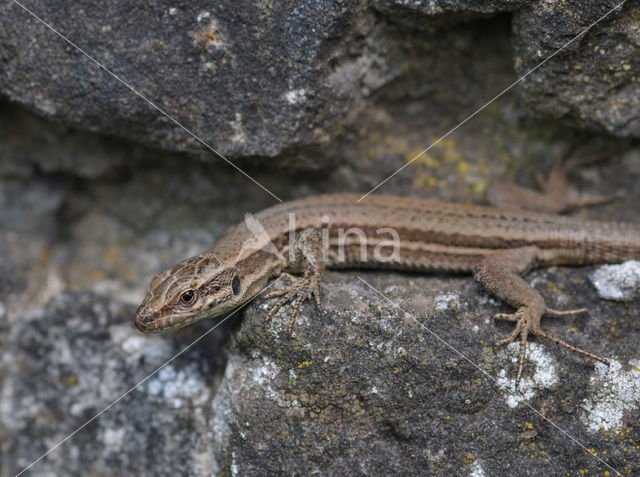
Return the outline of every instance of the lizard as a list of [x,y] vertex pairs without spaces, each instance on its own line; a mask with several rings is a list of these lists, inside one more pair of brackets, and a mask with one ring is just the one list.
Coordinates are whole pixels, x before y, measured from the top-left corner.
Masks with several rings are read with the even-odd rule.
[[[158,332],[229,313],[257,295],[276,277],[287,276],[290,285],[265,295],[267,299],[280,297],[267,314],[268,320],[287,302],[294,302],[289,323],[290,332],[302,302],[312,295],[319,308],[321,274],[326,269],[377,268],[403,271],[471,274],[482,287],[515,309],[514,313],[499,313],[494,317],[515,323],[512,334],[496,343],[505,344],[520,338],[520,349],[516,387],[522,378],[528,335],[537,335],[592,359],[608,364],[609,360],[574,346],[547,332],[539,324],[544,314],[562,316],[588,311],[584,308],[561,311],[547,307],[541,294],[522,278],[531,269],[556,265],[574,266],[622,262],[640,258],[640,223],[587,220],[566,216],[507,208],[450,203],[426,199],[371,194],[361,203],[357,194],[341,193],[308,197],[272,206],[230,228],[210,250],[182,262],[154,277],[134,318],[135,325],[141,332]],[[547,184],[546,193],[556,193],[565,186],[554,174],[563,175],[568,171],[558,166]],[[528,193],[521,199],[516,192],[513,200],[530,204],[537,199]],[[392,233],[392,241],[383,232]]]

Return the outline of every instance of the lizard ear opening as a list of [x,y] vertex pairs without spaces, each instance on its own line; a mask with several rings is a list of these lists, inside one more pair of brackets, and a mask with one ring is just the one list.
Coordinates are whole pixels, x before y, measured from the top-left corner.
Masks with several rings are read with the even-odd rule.
[[234,275],[233,279],[232,280],[232,290],[234,295],[238,295],[240,292],[240,280],[238,276],[239,275]]

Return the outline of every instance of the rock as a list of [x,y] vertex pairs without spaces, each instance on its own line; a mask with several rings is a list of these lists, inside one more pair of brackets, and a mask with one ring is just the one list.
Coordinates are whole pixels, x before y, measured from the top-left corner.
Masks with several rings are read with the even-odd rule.
[[420,0],[408,2],[404,0],[373,0],[373,4],[376,9],[407,26],[420,29],[434,29],[451,26],[453,24],[480,18],[488,18],[500,13],[514,11],[529,6],[530,2],[522,0],[493,0],[480,2],[465,0]]
[[[115,470],[119,473],[133,475],[199,475],[199,465],[211,470],[211,442],[207,437],[211,424],[210,402],[215,384],[215,363],[194,349],[183,359],[173,361],[148,378],[149,374],[178,352],[178,344],[157,336],[141,336],[131,325],[132,308],[92,294],[63,293],[55,297],[41,312],[28,316],[11,330],[9,343],[2,351],[2,393],[0,425],[2,471],[4,475],[15,475],[59,443],[54,451],[34,465],[31,475],[104,475]],[[208,343],[215,346],[215,338]]]
[[593,273],[589,275],[590,281],[597,290],[600,297],[604,299],[617,300],[631,300],[637,295],[640,288],[640,262],[636,261],[628,261],[624,263],[616,265],[605,265],[600,267]]
[[[628,372],[624,402],[609,395],[620,391],[607,383],[607,376],[568,351],[548,342],[531,342],[520,394],[514,394],[512,388],[519,346],[495,347],[491,343],[511,331],[508,323],[490,320],[493,313],[508,309],[492,300],[468,277],[430,277],[383,273],[329,272],[323,290],[324,309],[305,303],[291,336],[288,332],[288,307],[277,313],[269,323],[265,318],[269,304],[257,298],[246,310],[238,331],[216,330],[172,360],[175,355],[214,324],[163,335],[140,335],[131,327],[132,308],[93,294],[64,293],[54,297],[47,307],[14,326],[2,355],[2,410],[0,436],[12,436],[2,448],[9,475],[14,475],[80,427],[87,424],[32,468],[39,475],[106,474],[110,468],[127,475],[206,475],[379,474],[400,473],[412,475],[483,472],[487,475],[548,475],[588,468],[598,472],[607,469],[545,420],[549,420],[583,443],[598,441],[597,451],[615,468],[638,472],[638,460],[626,460],[627,439],[637,440],[639,432],[633,416],[639,403],[632,391],[640,386],[640,373]],[[544,319],[545,328],[573,343],[626,362],[636,349],[632,320],[610,320],[621,313],[632,318],[639,311],[636,304],[601,303],[594,293],[584,293],[587,269],[532,272],[529,278],[554,305],[599,307],[599,317]],[[590,415],[613,417],[605,408],[611,402],[619,419],[593,417],[606,428],[591,429]],[[546,281],[566,284],[561,294],[544,293]],[[367,284],[399,304],[400,311]],[[624,438],[602,439],[620,429]],[[568,331],[567,321],[577,324],[573,332]],[[544,412],[545,419],[528,407]],[[222,349],[228,358],[223,368]]]
[[[519,393],[512,392],[519,346],[493,347],[494,342],[510,332],[509,325],[489,319],[500,308],[468,278],[417,277],[374,273],[333,273],[323,288],[325,308],[319,314],[312,305],[303,306],[304,315],[297,319],[292,337],[287,335],[288,312],[278,312],[270,323],[265,322],[266,304],[250,305],[238,334],[234,335],[224,379],[212,404],[217,413],[214,437],[217,461],[231,474],[391,475],[554,475],[588,468],[600,473],[610,469],[582,450],[554,426],[558,426],[582,443],[598,442],[597,451],[613,468],[638,471],[638,460],[625,461],[626,437],[604,441],[603,436],[620,431],[625,436],[640,435],[635,417],[640,399],[632,393],[640,384],[640,374],[631,370],[624,400],[618,399],[619,392],[606,384],[606,372],[598,373],[580,357],[549,342],[531,340],[525,374]],[[571,342],[627,363],[635,354],[635,338],[615,339],[617,325],[633,328],[632,320],[614,320],[617,311],[633,317],[638,306],[602,305],[593,290],[585,290],[586,270],[563,270],[550,273],[534,272],[528,279],[544,291],[543,281],[567,283],[560,295],[549,294],[548,299],[561,301],[563,307],[583,306],[599,307],[599,317],[569,319],[576,325],[568,334],[566,320],[544,319],[545,328]],[[606,407],[615,407],[619,419],[593,432],[587,416]],[[358,276],[398,304],[398,309],[360,280]]]
[[[574,443],[571,435],[623,473],[640,473],[631,440],[638,442],[638,302],[602,302],[587,281],[592,271],[601,290],[622,284],[613,274],[585,267],[540,270],[526,276],[555,308],[589,306],[589,317],[545,318],[542,325],[559,337],[612,359],[612,368],[597,367],[550,343],[531,341],[520,395],[511,394],[518,345],[496,348],[492,342],[510,333],[509,323],[494,322],[490,315],[510,309],[487,296],[469,277],[426,276],[396,273],[328,273],[323,288],[323,311],[304,305],[291,337],[286,330],[288,307],[266,323],[266,304],[258,300],[232,318],[237,328],[216,329],[92,421],[31,468],[33,475],[197,475],[311,473],[330,474],[543,475],[614,472]],[[327,192],[369,190],[404,165],[408,165],[378,192],[482,203],[488,183],[502,177],[531,187],[573,138],[590,130],[637,137],[635,119],[627,110],[636,107],[633,2],[531,75],[523,89],[516,87],[416,160],[415,156],[517,79],[513,62],[519,74],[536,64],[537,48],[548,55],[610,5],[512,1],[323,2],[147,4],[63,4],[53,0],[33,10],[239,165],[283,200]],[[10,2],[0,7],[0,472],[13,476],[136,385],[216,323],[207,323],[164,335],[142,336],[132,327],[131,318],[153,274],[210,247],[231,224],[274,203],[271,196],[201,147],[179,128]],[[620,158],[575,171],[570,181],[581,197],[591,194],[615,197],[616,201],[575,212],[592,218],[640,221],[640,150],[612,137],[591,134],[577,155],[625,149]],[[417,319],[402,314],[358,279],[359,274]],[[441,336],[466,357],[456,354],[421,325]],[[601,56],[621,61],[611,74]]]
[[[288,307],[266,324],[264,303],[256,302],[246,310],[240,329],[211,336],[170,363],[33,467],[35,475],[105,474],[117,471],[133,475],[303,472],[318,470],[322,473],[430,473],[544,474],[600,468],[597,462],[525,405],[534,406],[577,439],[609,455],[607,462],[637,472],[637,461],[628,452],[628,439],[639,440],[636,416],[638,304],[601,302],[587,284],[590,267],[536,271],[527,277],[557,309],[588,305],[590,317],[546,318],[543,326],[566,340],[616,360],[615,378],[554,345],[532,342],[519,397],[506,392],[514,377],[517,346],[494,348],[491,343],[509,333],[509,324],[492,322],[491,314],[509,309],[491,299],[468,277],[425,276],[395,273],[366,273],[362,276],[496,379],[496,383],[391,306],[350,273],[328,273],[322,289],[325,309],[319,313],[306,304],[291,336],[286,332]],[[144,336],[132,328],[131,318],[153,273],[207,247],[247,210],[259,210],[264,196],[258,188],[244,186],[244,178],[217,170],[214,165],[170,157],[152,164],[141,159],[105,172],[88,166],[76,175],[69,163],[59,162],[55,171],[35,173],[21,166],[23,160],[46,161],[45,150],[58,155],[56,134],[69,135],[59,148],[86,141],[117,164],[123,150],[100,136],[61,130],[53,124],[35,121],[52,139],[44,144],[29,135],[32,148],[14,148],[16,135],[7,135],[0,186],[0,338],[1,350],[0,431],[2,472],[13,476],[123,394],[208,328],[189,327],[175,334]],[[638,220],[638,148],[629,150],[620,161],[578,171],[573,178],[580,187],[606,195],[627,191],[618,201],[581,212],[595,218]],[[320,190],[327,183],[278,178],[294,197]],[[443,164],[464,164],[456,150],[446,145]],[[461,185],[449,180],[447,193],[463,195]],[[423,173],[446,171],[423,163]],[[554,143],[539,143],[540,152],[552,151]],[[369,172],[373,178],[378,162],[371,161]],[[141,148],[141,157],[154,157],[151,151]],[[345,168],[332,178],[354,174]],[[520,149],[536,142],[512,144]]]
[[[522,74],[550,55],[614,5],[613,0],[551,7],[543,1],[530,8],[523,0],[413,2],[377,0],[368,4],[348,0],[308,4],[290,1],[262,4],[257,10],[252,4],[193,2],[186,6],[152,2],[132,10],[127,2],[112,2],[108,5],[76,4],[72,15],[59,1],[37,6],[35,13],[130,86],[220,153],[231,158],[273,158],[281,164],[296,164],[309,168],[325,168],[341,161],[331,153],[332,142],[339,141],[351,127],[360,128],[358,116],[390,93],[403,92],[431,103],[434,86],[443,95],[465,96],[479,81],[468,73],[478,67],[482,81],[492,85],[492,56],[477,43],[467,44],[465,37],[482,23],[460,23],[515,11],[512,41],[517,73]],[[0,30],[4,32],[0,46],[0,94],[45,116],[77,127],[139,141],[156,148],[193,153],[211,159],[216,156],[160,112],[28,14],[14,2],[0,6]],[[565,119],[568,123],[625,137],[639,137],[639,125],[634,115],[638,102],[637,56],[638,41],[634,22],[639,8],[631,2],[532,75],[522,84],[525,101],[537,114]],[[488,92],[463,100],[469,113],[501,91],[511,80],[497,82]],[[459,58],[474,65],[464,70],[467,85],[458,85],[447,68],[432,62],[461,64]],[[434,118],[442,115],[441,107],[435,104],[424,108],[423,116]],[[495,24],[487,22],[482,36],[496,36]],[[460,110],[455,98],[443,98],[451,112]]]
[[[66,175],[84,179],[95,179],[106,176],[114,171],[127,165],[141,162],[148,153],[146,149],[135,143],[80,130],[61,124],[48,121],[15,104],[2,102],[0,106],[0,153],[0,177],[7,177],[27,179],[34,177],[34,171],[47,175],[62,177]],[[163,156],[156,152],[156,156]]]
[[602,131],[621,137],[640,137],[640,119],[637,114],[640,107],[640,81],[638,75],[640,67],[640,36],[638,32],[637,19],[640,14],[640,5],[636,2],[626,2],[622,8],[614,11],[580,38],[567,45],[569,41],[602,17],[620,2],[612,0],[602,0],[594,2],[538,2],[531,8],[518,11],[514,16],[514,44],[516,73],[523,76],[547,57],[566,45],[565,49],[534,72],[521,83],[523,98],[531,108],[544,117],[559,118],[582,129]]
[[[184,6],[163,2],[151,2],[133,9],[127,2],[117,2],[104,6],[91,3],[76,4],[71,13],[64,4],[51,3],[34,8],[34,12],[146,98],[222,153],[231,156],[275,156],[289,149],[324,142],[340,123],[336,119],[345,115],[359,75],[341,76],[339,83],[330,79],[335,55],[344,55],[343,39],[352,37],[358,2],[350,1],[307,5],[292,1],[265,4],[258,10],[251,1],[243,7],[233,2],[194,2]],[[4,32],[0,46],[0,91],[12,100],[21,102],[42,115],[85,129],[132,138],[153,146],[176,151],[202,152],[203,148],[196,140],[138,96],[12,2],[0,8],[0,29]]]

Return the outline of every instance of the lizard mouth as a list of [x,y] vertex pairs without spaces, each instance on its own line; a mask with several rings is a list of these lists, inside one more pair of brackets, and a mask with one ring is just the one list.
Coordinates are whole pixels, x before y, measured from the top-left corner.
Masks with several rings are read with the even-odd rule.
[[147,307],[141,306],[136,312],[134,319],[134,324],[139,331],[146,333],[159,332],[167,328],[166,319],[159,317],[157,312],[144,310]]
[[155,320],[152,315],[145,315],[139,308],[135,315],[134,322],[137,329],[142,332],[149,332],[160,331]]
[[134,318],[134,324],[138,330],[144,333],[156,333],[185,326],[194,322],[194,317],[186,318],[183,316],[178,319],[174,316],[158,316],[158,312],[145,313],[143,309],[138,309]]

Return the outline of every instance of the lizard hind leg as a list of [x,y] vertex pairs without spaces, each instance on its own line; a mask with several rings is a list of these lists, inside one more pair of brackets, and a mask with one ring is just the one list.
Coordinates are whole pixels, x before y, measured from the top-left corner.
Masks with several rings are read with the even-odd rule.
[[518,386],[521,379],[524,367],[524,361],[526,354],[526,342],[528,334],[539,336],[564,347],[570,350],[606,364],[610,364],[609,360],[570,344],[544,330],[540,326],[540,319],[544,313],[556,316],[564,316],[587,312],[585,308],[563,311],[546,308],[544,312],[541,314],[525,307],[520,308],[514,313],[509,314],[503,313],[494,315],[494,318],[515,322],[516,324],[511,334],[504,339],[498,341],[496,345],[502,345],[510,343],[520,337],[520,352],[517,376],[516,379],[516,387]]
[[573,158],[572,156],[579,144],[574,140],[556,160],[549,173],[548,178],[544,179],[538,172],[536,176],[541,192],[529,188],[506,182],[499,182],[492,184],[488,192],[488,199],[491,204],[500,207],[534,210],[539,212],[560,213],[572,208],[602,204],[616,200],[620,196],[592,196],[584,198],[574,198],[570,196],[567,186],[567,175],[577,169],[609,158],[620,151],[611,151],[587,157]]
[[541,295],[526,282],[521,276],[537,263],[541,254],[540,250],[535,247],[525,247],[513,249],[498,250],[483,258],[474,271],[474,277],[483,287],[496,296],[516,308],[516,312],[509,314],[497,314],[495,318],[515,322],[515,328],[508,337],[498,342],[498,344],[506,344],[514,341],[520,336],[520,352],[516,388],[522,376],[526,351],[526,341],[529,334],[536,335],[596,360],[608,363],[607,360],[569,344],[541,329],[540,320],[544,314],[562,316],[586,312],[584,308],[564,311],[547,308]]

